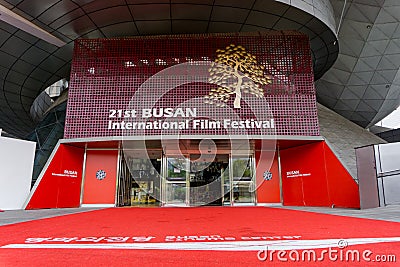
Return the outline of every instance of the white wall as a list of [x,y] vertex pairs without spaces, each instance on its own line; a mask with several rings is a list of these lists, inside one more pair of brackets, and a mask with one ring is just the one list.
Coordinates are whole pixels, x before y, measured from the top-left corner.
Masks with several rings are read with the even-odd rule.
[[35,142],[21,140],[3,137],[0,136],[0,210],[7,210],[22,209],[25,201],[29,194],[32,177],[35,149]]

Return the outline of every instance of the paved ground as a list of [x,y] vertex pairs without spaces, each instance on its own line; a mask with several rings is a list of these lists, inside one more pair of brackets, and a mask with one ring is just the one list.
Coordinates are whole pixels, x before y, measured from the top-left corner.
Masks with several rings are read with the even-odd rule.
[[400,205],[391,205],[389,206],[370,209],[359,210],[355,209],[328,208],[320,207],[283,207],[281,208],[289,209],[307,211],[319,213],[347,216],[361,218],[367,218],[372,219],[389,221],[396,222],[400,222]]
[[64,215],[95,210],[94,208],[70,208],[66,209],[52,209],[30,210],[13,210],[0,212],[0,226],[10,224],[29,221],[45,218],[56,217],[62,215]]
[[[395,222],[400,222],[400,205],[392,205],[390,206],[363,210],[335,208],[313,207],[278,207],[280,208],[314,212],[319,213],[355,217],[390,221]],[[62,215],[70,214],[89,211],[99,209],[97,208],[71,208],[67,209],[58,209],[26,210],[5,211],[0,213],[0,226],[10,224],[46,218],[54,217]]]

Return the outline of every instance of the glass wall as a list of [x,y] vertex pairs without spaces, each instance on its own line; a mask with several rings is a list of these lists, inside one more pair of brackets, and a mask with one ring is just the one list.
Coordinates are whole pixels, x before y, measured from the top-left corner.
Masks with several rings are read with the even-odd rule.
[[216,157],[206,158],[202,155],[193,154],[190,158],[190,175],[189,179],[190,185],[190,206],[213,205],[221,206],[223,203],[223,189],[221,185],[222,181],[222,175],[226,167],[227,169],[229,156],[227,155],[219,155]]
[[[175,148],[176,144],[168,145],[174,149],[161,149],[161,144],[157,141],[146,142],[144,146],[139,142],[124,142],[124,148],[121,152],[121,161],[119,169],[118,190],[118,206],[145,205],[168,206],[201,206],[208,205],[219,206],[254,205],[256,200],[255,191],[255,169],[253,149],[246,147],[239,149],[232,149],[225,143],[221,141],[218,147],[223,147],[227,150],[220,150],[216,153],[211,153],[209,149],[202,151],[198,149],[199,145],[197,141],[186,146],[182,153]],[[163,156],[162,152],[167,150],[167,154]],[[236,151],[232,156],[231,151]]]
[[164,175],[162,175],[162,204],[168,206],[182,206],[223,205],[227,206],[234,205],[252,205],[255,203],[254,162],[253,156],[249,156],[231,157],[227,154],[218,155],[214,158],[208,159],[196,154],[188,156],[171,156],[165,157]]
[[118,205],[121,206],[150,205],[159,205],[159,201],[161,194],[160,174],[162,161],[161,156],[161,152],[157,153],[150,153],[155,156],[152,158],[147,158],[147,154],[140,153],[132,151],[125,151],[124,156],[121,161],[119,175],[118,200]]
[[255,177],[253,160],[254,160],[252,156],[231,156],[232,176],[232,200],[233,204],[243,203],[250,204],[255,203],[255,183],[254,181]]
[[186,206],[188,205],[188,178],[189,162],[187,158],[183,156],[172,156],[165,158],[164,175],[162,175],[163,184],[163,188],[162,201],[163,205]]

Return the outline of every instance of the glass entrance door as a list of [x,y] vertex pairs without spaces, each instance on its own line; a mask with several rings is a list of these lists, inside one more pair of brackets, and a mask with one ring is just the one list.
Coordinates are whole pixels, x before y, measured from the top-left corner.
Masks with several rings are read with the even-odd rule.
[[121,158],[119,169],[118,190],[118,199],[117,206],[126,206],[149,205],[158,206],[160,197],[160,180],[161,156],[161,151],[128,150],[126,150]]
[[189,190],[188,178],[189,162],[187,158],[183,156],[170,156],[165,158],[164,162],[163,171],[164,175],[162,175],[163,183],[162,200],[163,206],[188,206],[189,202],[189,195],[188,188]]
[[214,155],[208,159],[205,155],[193,154],[189,156],[165,156],[163,161],[162,190],[161,198],[163,206],[192,206],[215,205],[221,206],[240,205],[255,205],[255,184],[254,159],[252,155],[238,156],[234,156],[226,154]]
[[255,204],[255,175],[254,168],[255,170],[254,160],[254,156],[232,156],[231,159],[231,183],[230,183],[232,187],[231,192],[231,201],[232,205],[251,205]]
[[208,158],[207,155],[202,155],[194,154],[190,156],[190,168],[189,183],[190,187],[189,194],[190,206],[199,206],[206,205],[221,206],[223,202],[224,191],[222,185],[224,171],[228,168],[228,163],[229,155],[213,155]]
[[225,188],[224,190],[222,182],[228,178],[227,171],[229,163],[229,155],[220,155],[209,157],[197,154],[193,154],[189,156],[169,156],[165,157],[163,169],[162,182],[163,186],[162,195],[162,203],[166,206],[186,206],[223,205]]

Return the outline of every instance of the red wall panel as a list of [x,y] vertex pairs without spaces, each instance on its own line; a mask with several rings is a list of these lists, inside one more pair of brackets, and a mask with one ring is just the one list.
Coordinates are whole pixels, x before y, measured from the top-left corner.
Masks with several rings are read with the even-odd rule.
[[[86,165],[84,179],[83,197],[82,204],[115,204],[117,171],[118,151],[116,150],[88,150],[86,157]],[[101,180],[96,177],[96,173],[101,170],[106,173],[106,177]]]
[[[257,193],[257,203],[281,203],[280,188],[280,181],[277,154],[275,151],[256,151],[255,157],[256,159],[256,171]],[[265,171],[270,171],[273,177],[269,180],[265,180],[263,176]]]
[[307,206],[329,206],[329,199],[325,173],[323,150],[323,143],[314,143],[283,150],[279,153],[281,157],[282,175],[283,199],[284,205]]
[[332,151],[326,143],[324,143],[324,148],[326,163],[327,178],[328,182],[329,194],[331,198],[331,204],[337,207],[356,208],[360,208],[359,188],[357,184],[351,176],[336,157]]
[[283,200],[284,205],[301,206],[325,206],[329,207],[333,205],[340,207],[359,207],[358,187],[356,183],[325,142],[319,142],[287,149],[280,151],[281,160]]
[[52,208],[56,208],[79,207],[80,203],[80,198],[82,173],[84,149],[62,144],[60,144],[55,154],[27,205],[26,209]]

